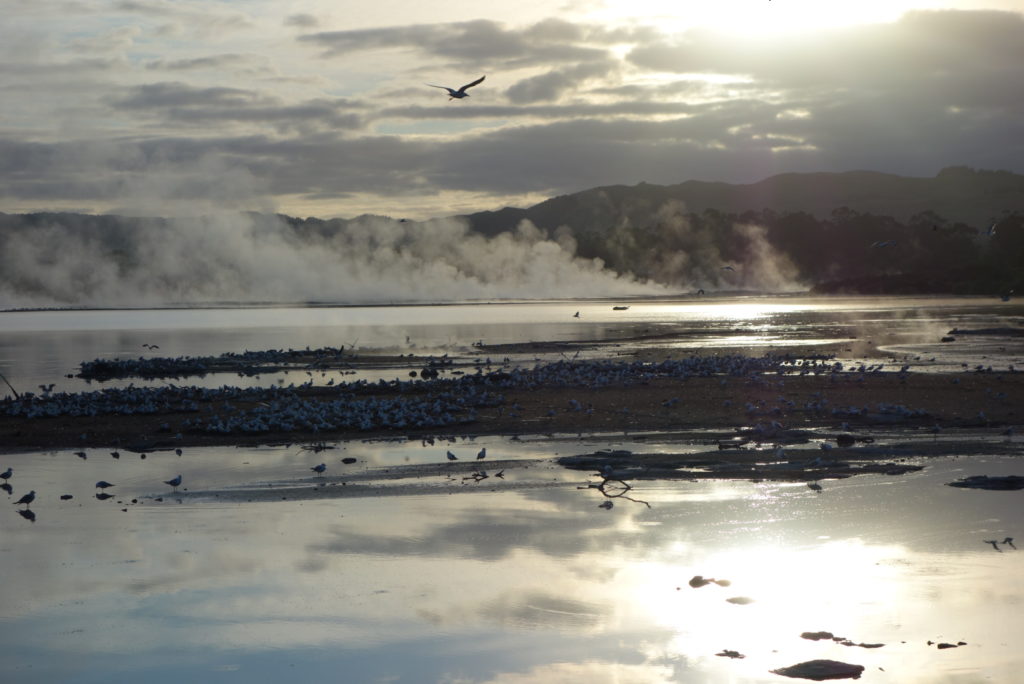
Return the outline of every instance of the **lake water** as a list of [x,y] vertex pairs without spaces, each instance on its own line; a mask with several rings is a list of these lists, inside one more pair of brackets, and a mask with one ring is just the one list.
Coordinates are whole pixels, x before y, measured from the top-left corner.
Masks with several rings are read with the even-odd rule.
[[[777,296],[728,298],[720,297],[626,301],[474,303],[458,305],[373,307],[300,307],[0,312],[0,370],[16,389],[37,391],[38,385],[56,383],[56,392],[86,389],[86,382],[64,376],[77,373],[79,362],[100,358],[203,356],[250,350],[344,347],[367,353],[463,354],[472,350],[473,343],[506,344],[534,341],[596,341],[604,346],[591,353],[615,353],[625,339],[629,345],[670,347],[681,355],[710,349],[759,354],[770,348],[780,350],[797,345],[812,345],[845,361],[894,357],[911,362],[918,371],[959,369],[962,363],[1024,367],[1024,345],[985,338],[959,339],[957,345],[939,342],[953,328],[1019,327],[1024,317],[1024,299],[1002,302],[995,298],[903,297],[886,298]],[[189,383],[214,386],[258,382],[230,375],[188,379]],[[260,383],[305,381],[296,374],[261,377]],[[358,377],[407,377],[403,369]],[[614,305],[628,306],[628,310],[612,310]],[[533,355],[515,360],[533,362]],[[142,347],[157,344],[157,351]]]
[[[503,684],[534,682],[780,682],[770,670],[821,657],[864,665],[863,682],[1014,682],[1024,666],[1018,635],[1024,633],[1024,493],[955,489],[944,484],[967,475],[1022,475],[1018,456],[929,459],[918,473],[823,482],[821,493],[800,484],[733,482],[638,482],[630,495],[643,503],[617,499],[607,511],[591,477],[532,459],[634,445],[625,436],[605,435],[414,442],[348,442],[316,454],[297,445],[255,448],[194,448],[141,455],[89,449],[85,460],[69,452],[0,453],[0,470],[13,467],[12,496],[0,521],[0,673],[11,682],[487,682]],[[1017,326],[1024,312],[1017,304],[970,299],[815,299],[787,297],[734,300],[629,302],[628,311],[612,311],[610,302],[557,302],[424,307],[312,308],[0,313],[0,369],[16,388],[54,382],[63,390],[85,386],[63,377],[85,359],[141,353],[141,344],[160,344],[159,355],[200,355],[251,349],[353,345],[358,349],[459,353],[481,339],[487,344],[536,340],[603,340],[608,346],[644,331],[675,332],[680,353],[715,348],[746,350],[808,339],[854,358],[853,341],[883,348],[871,355],[920,356],[923,370],[959,368],[961,362],[1024,366],[1022,346],[981,339],[944,345],[937,340],[950,329]],[[399,466],[443,462],[446,449],[469,461],[481,446],[495,459],[529,460],[532,465],[477,482],[460,472],[390,479]],[[803,639],[801,633],[823,630],[878,649]],[[34,488],[34,523],[22,518],[12,502]],[[730,586],[690,587],[695,575],[729,580]],[[95,499],[97,480],[115,483],[108,501]],[[162,482],[184,475],[182,497]],[[1018,536],[1021,546],[985,542]],[[308,469],[328,462],[324,479]],[[729,648],[745,658],[716,656]],[[380,485],[367,497],[359,485]],[[939,651],[937,642],[965,645]],[[692,443],[663,448],[699,449]]]

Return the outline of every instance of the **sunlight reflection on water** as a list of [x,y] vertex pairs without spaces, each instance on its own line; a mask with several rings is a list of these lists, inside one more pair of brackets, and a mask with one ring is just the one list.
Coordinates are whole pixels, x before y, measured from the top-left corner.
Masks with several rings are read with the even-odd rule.
[[[734,482],[636,482],[636,494],[652,507],[622,501],[603,512],[598,493],[568,484],[554,488],[417,496],[242,503],[175,501],[159,481],[183,469],[192,489],[291,477],[313,483],[307,466],[318,456],[292,449],[201,449],[115,460],[96,454],[84,461],[68,453],[8,455],[20,491],[32,486],[40,492],[35,525],[7,512],[1,549],[5,572],[0,591],[0,619],[6,630],[0,650],[8,674],[20,681],[179,681],[184,672],[204,681],[278,681],[285,671],[302,680],[344,670],[351,681],[549,681],[586,675],[586,681],[777,681],[768,670],[817,657],[864,664],[875,681],[930,682],[952,673],[1003,681],[1024,662],[1011,636],[1024,628],[1019,578],[1024,555],[991,549],[982,540],[1013,535],[1024,521],[1018,492],[976,492],[943,486],[966,472],[1013,473],[1015,459],[982,458],[975,467],[956,459],[937,460],[919,474],[826,481],[820,494],[801,484]],[[800,639],[801,632],[821,630],[859,642],[887,644],[874,650]],[[117,497],[104,503],[91,498],[95,479],[115,481]],[[372,453],[375,464],[387,461],[389,445],[349,445],[345,453]],[[689,587],[693,575],[729,580],[730,586]],[[490,450],[512,454],[523,445],[491,439]],[[964,647],[939,652],[926,641],[967,641]],[[129,505],[129,498],[163,493],[164,501]],[[394,445],[394,462],[421,447]],[[745,654],[741,661],[714,656],[724,648]],[[515,455],[527,458],[540,448],[536,443]],[[727,602],[735,596],[753,599],[745,606]],[[74,493],[73,501],[58,501],[59,492]]]

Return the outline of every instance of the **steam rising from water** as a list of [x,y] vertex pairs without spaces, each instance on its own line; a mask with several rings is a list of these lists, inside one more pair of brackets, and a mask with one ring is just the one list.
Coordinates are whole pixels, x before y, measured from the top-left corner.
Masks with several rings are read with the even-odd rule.
[[683,203],[671,199],[652,211],[642,206],[624,205],[622,219],[606,233],[604,244],[612,260],[634,264],[637,271],[658,282],[684,289],[706,288],[710,290],[778,292],[805,290],[807,285],[799,280],[799,270],[789,257],[770,243],[767,230],[763,226],[746,223],[691,222]]
[[451,218],[414,224],[378,217],[361,217],[334,231],[295,229],[274,215],[220,213],[205,217],[160,221],[128,219],[101,235],[73,224],[75,218],[0,234],[0,306],[7,308],[56,305],[139,306],[175,303],[328,301],[350,303],[376,303],[508,298],[598,297],[665,293],[664,287],[606,270],[601,260],[576,258],[572,239],[552,240],[528,222],[521,223],[515,231],[490,238],[470,233],[465,223]]

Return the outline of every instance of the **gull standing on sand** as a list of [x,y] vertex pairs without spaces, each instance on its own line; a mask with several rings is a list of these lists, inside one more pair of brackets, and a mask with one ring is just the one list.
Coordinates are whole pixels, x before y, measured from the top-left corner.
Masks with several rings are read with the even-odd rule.
[[13,472],[12,468],[8,467],[6,471],[0,474],[0,479],[2,479],[6,482],[12,476]]
[[178,475],[170,480],[164,482],[164,484],[170,485],[176,491],[177,487],[181,484],[182,480],[182,475]]
[[447,460],[452,461],[457,460],[457,457],[450,450],[446,452]]
[[313,471],[318,475],[316,476],[322,476],[326,469],[326,464],[322,463],[318,465],[310,468]]
[[14,502],[14,505],[19,505],[23,504],[27,506],[33,502],[35,498],[35,490],[31,490],[30,492],[24,495],[16,502]]
[[484,81],[485,76],[483,76],[478,79],[468,84],[462,86],[457,90],[448,87],[431,84],[425,84],[429,86],[437,88],[444,89],[448,92],[450,96],[449,100],[456,99],[461,99],[469,96],[467,92],[468,89],[477,85]]
[[486,456],[486,452],[487,452],[486,448],[481,448],[481,449],[478,453],[476,458],[479,460],[484,459]]

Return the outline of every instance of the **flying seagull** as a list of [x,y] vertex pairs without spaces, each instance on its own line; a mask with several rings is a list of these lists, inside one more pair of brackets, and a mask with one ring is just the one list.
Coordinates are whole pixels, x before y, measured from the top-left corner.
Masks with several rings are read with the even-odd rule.
[[431,87],[444,89],[449,93],[450,97],[449,99],[461,99],[469,96],[467,92],[468,89],[477,85],[484,81],[485,76],[483,76],[478,79],[461,87],[457,90],[448,87],[431,84],[425,84]]

